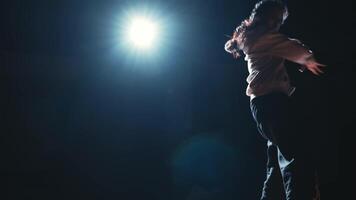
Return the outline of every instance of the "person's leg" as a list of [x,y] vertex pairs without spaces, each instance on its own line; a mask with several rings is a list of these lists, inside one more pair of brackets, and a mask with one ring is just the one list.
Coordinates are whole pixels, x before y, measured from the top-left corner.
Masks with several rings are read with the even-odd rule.
[[272,96],[263,96],[255,99],[251,102],[251,111],[257,125],[258,132],[267,140],[267,157],[266,174],[266,178],[264,182],[261,196],[261,200],[278,200],[285,199],[285,193],[281,173],[279,166],[278,159],[278,155],[277,146],[273,144],[274,139],[270,129],[266,127],[270,118],[270,110],[269,112],[270,98]]
[[290,106],[288,98],[282,98],[276,101],[281,108],[273,112],[273,118],[268,125],[273,138],[274,144],[278,146],[278,160],[284,185],[287,200],[312,200],[314,196],[315,178],[315,170],[311,152],[311,147],[308,141],[308,138],[305,132],[297,122],[296,115],[294,110]]
[[281,172],[286,193],[286,200],[318,200],[320,197],[317,186],[316,181],[316,177],[315,170],[311,164],[308,159],[304,159],[298,156],[294,156],[292,159],[288,159],[278,148],[278,160]]
[[295,120],[292,118],[294,113],[290,110],[289,99],[288,97],[280,94],[273,94],[259,97],[251,102],[251,109],[258,126],[260,133],[267,139],[271,141],[274,145],[278,146],[279,152],[279,159],[278,159],[285,187],[287,199],[308,200],[313,198],[313,190],[310,189],[314,187],[314,169],[310,158],[309,149],[305,144],[306,137],[303,137],[304,133],[299,130]]
[[277,156],[277,146],[273,145],[271,141],[267,141],[267,161],[266,178],[264,182],[262,191],[261,200],[280,200],[285,198],[281,175]]

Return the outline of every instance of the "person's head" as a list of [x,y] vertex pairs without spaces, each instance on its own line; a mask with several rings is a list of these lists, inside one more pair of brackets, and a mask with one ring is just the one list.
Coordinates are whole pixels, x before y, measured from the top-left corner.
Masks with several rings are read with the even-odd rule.
[[[243,21],[240,26],[238,26],[234,32],[232,40],[235,42],[237,47],[236,50],[242,50],[246,43],[252,42],[263,34],[267,32],[274,31],[278,31],[288,16],[288,12],[287,8],[285,4],[279,0],[262,0],[255,4],[255,6],[250,15],[249,18]],[[234,51],[236,55],[240,56],[239,54]],[[228,45],[226,46],[232,47],[232,45]],[[231,51],[227,50],[229,52]]]
[[282,2],[278,0],[262,0],[256,4],[249,18],[250,23],[259,26],[263,25],[266,29],[270,30],[274,30],[278,31],[280,27],[284,22],[288,16],[288,10],[285,4]]

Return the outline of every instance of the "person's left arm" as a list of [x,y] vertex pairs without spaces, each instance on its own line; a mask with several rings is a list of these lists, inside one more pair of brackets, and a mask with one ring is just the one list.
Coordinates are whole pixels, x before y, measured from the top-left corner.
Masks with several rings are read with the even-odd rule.
[[325,66],[325,65],[318,63],[315,58],[313,52],[302,43],[298,40],[289,38],[282,34],[278,34],[274,39],[276,44],[270,49],[270,53],[275,56],[281,57],[290,61],[297,63],[301,65],[316,75],[319,75],[324,72],[320,68]]

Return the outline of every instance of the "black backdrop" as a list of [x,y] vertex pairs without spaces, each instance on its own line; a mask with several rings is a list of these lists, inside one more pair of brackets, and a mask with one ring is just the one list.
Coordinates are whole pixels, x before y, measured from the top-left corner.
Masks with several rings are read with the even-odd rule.
[[[194,199],[258,199],[265,174],[265,142],[257,132],[249,111],[249,100],[245,93],[247,71],[244,59],[234,60],[222,50],[226,37],[242,19],[248,16],[255,1],[99,1],[56,1],[12,1],[1,6],[0,56],[1,92],[1,166],[1,199]],[[286,63],[292,79],[297,88],[295,98],[300,108],[310,113],[299,123],[309,126],[316,141],[323,199],[333,199],[338,196],[339,156],[340,136],[344,133],[348,110],[347,102],[351,84],[350,78],[352,62],[351,40],[353,21],[351,17],[351,4],[340,1],[288,1],[290,16],[282,30],[287,35],[298,38],[312,48],[320,62],[328,65],[323,76],[315,77],[309,73],[298,73],[296,64]],[[169,41],[163,58],[156,62],[140,63],[140,56],[131,59],[118,49],[116,56],[111,32],[112,18],[124,11],[126,6],[141,4],[152,6],[160,11],[162,17],[168,17],[177,25],[167,37]]]

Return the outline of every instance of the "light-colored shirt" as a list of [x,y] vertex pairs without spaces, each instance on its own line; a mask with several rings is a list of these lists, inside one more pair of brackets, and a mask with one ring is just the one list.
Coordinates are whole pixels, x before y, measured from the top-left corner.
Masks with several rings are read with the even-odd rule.
[[249,75],[246,80],[248,84],[246,91],[246,94],[252,99],[258,96],[264,95],[273,92],[282,92],[290,96],[296,88],[291,86],[288,74],[284,64],[286,59],[293,62],[303,65],[309,60],[314,58],[311,50],[310,50],[298,40],[289,38],[281,33],[275,32],[271,33],[267,33],[261,36],[255,41],[250,43],[246,42],[243,49],[248,66]]

